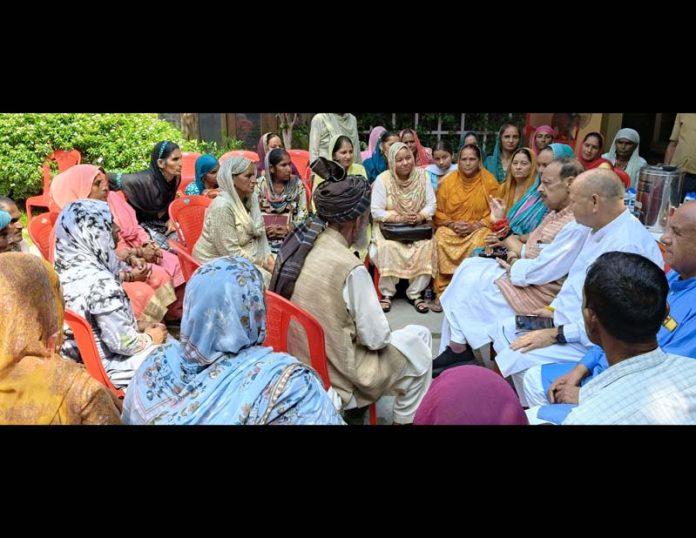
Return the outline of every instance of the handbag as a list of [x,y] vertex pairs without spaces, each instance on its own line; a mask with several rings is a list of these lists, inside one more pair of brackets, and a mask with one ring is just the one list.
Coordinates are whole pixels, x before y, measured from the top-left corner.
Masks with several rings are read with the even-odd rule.
[[392,223],[380,222],[380,229],[384,239],[402,242],[412,242],[424,240],[428,240],[432,238],[433,230],[432,222],[426,222],[419,224],[413,225],[402,223]]

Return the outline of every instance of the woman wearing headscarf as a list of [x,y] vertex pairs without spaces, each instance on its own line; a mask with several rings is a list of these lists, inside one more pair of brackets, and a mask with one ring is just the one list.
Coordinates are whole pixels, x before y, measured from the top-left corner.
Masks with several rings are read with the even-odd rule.
[[200,195],[214,198],[219,194],[219,190],[217,180],[217,173],[219,169],[219,164],[217,158],[209,154],[198,156],[195,163],[195,180],[188,185],[185,191],[185,195],[189,196],[196,195]]
[[462,366],[447,370],[434,380],[418,409],[414,421],[414,425],[527,425],[528,421],[525,413],[514,390],[500,375],[480,366]]
[[181,343],[175,342],[165,345],[150,354],[137,373],[126,396],[123,417],[125,424],[168,424],[285,425],[300,424],[339,425],[344,424],[315,371],[287,353],[275,353],[271,347],[262,347],[266,336],[266,316],[263,279],[256,267],[244,258],[222,257],[208,263],[196,271],[187,285],[181,331]]
[[368,143],[368,148],[360,153],[363,164],[365,163],[365,161],[373,155],[375,149],[379,143],[380,137],[382,133],[387,130],[382,126],[376,126],[370,131]]
[[307,196],[303,182],[298,176],[292,173],[291,160],[290,155],[283,148],[276,148],[266,154],[265,163],[266,174],[259,180],[258,189],[259,203],[265,225],[266,236],[269,242],[272,253],[277,253],[286,236],[296,227],[303,223],[308,216],[307,205]]
[[[272,132],[268,132],[262,135],[257,146],[257,153],[259,157],[259,161],[256,163],[257,175],[259,178],[265,174],[266,158],[269,152],[276,148],[286,149],[282,138],[278,133]],[[291,162],[292,174],[295,176],[299,176],[299,172],[294,163]]]
[[636,189],[638,181],[640,168],[647,165],[646,160],[639,156],[640,138],[639,133],[633,129],[629,128],[623,128],[617,132],[610,148],[608,152],[601,156],[610,161],[615,169],[618,169],[626,172],[630,178],[630,186]]
[[[310,126],[309,145],[310,163],[315,161],[320,156],[330,159],[330,154],[329,141],[332,136],[342,134],[348,136],[352,141],[355,148],[360,148],[356,116],[349,113],[318,113],[312,118]],[[355,155],[355,162],[361,165],[362,161],[359,153]]]
[[108,175],[110,190],[123,190],[129,204],[134,208],[138,222],[158,244],[163,250],[170,250],[166,239],[176,239],[175,226],[168,216],[168,209],[170,204],[176,197],[177,190],[181,180],[182,160],[182,153],[177,144],[167,141],[162,141],[155,145],[151,154],[150,167],[140,172],[132,174],[121,173]]
[[206,212],[203,230],[193,250],[193,256],[203,263],[222,256],[242,256],[258,266],[264,277],[264,282],[269,282],[274,263],[266,234],[256,189],[256,168],[253,162],[241,156],[233,156],[222,163],[217,176],[221,191],[220,195],[214,199]]
[[[108,191],[105,173],[94,165],[81,164],[72,167],[54,177],[50,190],[51,210],[58,212],[71,202],[80,199],[94,199],[106,201],[118,231],[116,254],[123,263],[119,269],[123,270],[123,286],[130,300],[136,320],[158,322],[163,319],[168,310],[177,300],[174,288],[182,285],[184,280],[178,258],[175,254],[161,250],[150,238],[143,228],[138,225],[134,210],[117,193]],[[49,240],[49,259],[54,259],[55,226]],[[173,307],[180,318],[180,303],[179,308]]]
[[0,253],[2,253],[10,250],[10,239],[9,234],[10,230],[9,225],[11,222],[11,215],[7,212],[3,210],[0,210]]
[[526,236],[540,224],[548,210],[538,190],[542,173],[546,165],[553,160],[565,157],[575,157],[572,148],[565,144],[552,143],[539,151],[535,164],[536,168],[536,177],[532,184],[527,189],[523,196],[510,207],[507,214],[507,225],[512,233],[519,236],[522,241],[526,240]]
[[432,163],[432,155],[428,153],[428,150],[422,145],[416,132],[414,129],[406,128],[399,133],[400,141],[405,144],[413,154],[416,166],[425,166]]
[[542,125],[533,130],[529,138],[529,146],[535,155],[538,155],[540,151],[549,145],[554,141],[555,132],[554,128],[548,125]]
[[[62,284],[65,307],[82,316],[91,324],[103,365],[113,384],[118,388],[125,388],[152,346],[163,342],[167,335],[166,327],[158,323],[136,322],[130,302],[118,278],[119,263],[115,254],[112,216],[106,203],[100,200],[82,199],[70,203],[63,208],[56,223],[55,268]],[[78,361],[80,355],[73,339],[63,345],[64,354]]]
[[390,310],[392,297],[396,294],[396,285],[401,278],[409,279],[409,286],[406,292],[407,298],[419,313],[427,313],[429,309],[421,295],[435,273],[437,265],[436,251],[433,238],[409,242],[384,239],[379,223],[392,223],[421,224],[431,220],[435,211],[435,195],[426,171],[421,168],[416,168],[412,152],[404,143],[397,142],[390,147],[388,156],[389,170],[379,175],[373,186],[371,205],[371,212],[373,221],[370,257],[380,273],[379,289],[383,297],[380,303],[385,312]]
[[582,143],[578,149],[577,156],[578,161],[581,163],[585,170],[589,170],[598,167],[604,163],[606,163],[611,166],[611,162],[601,156],[604,144],[604,137],[598,132],[589,132],[583,139]]
[[0,320],[0,424],[48,425],[75,424],[97,425],[120,424],[120,404],[108,389],[90,376],[83,366],[60,356],[57,351],[61,345],[64,307],[58,276],[48,263],[32,255],[20,253],[8,253],[3,255],[0,265],[0,288],[3,292]]
[[614,166],[610,160],[600,156],[604,143],[604,138],[599,132],[592,132],[587,134],[584,138],[577,155],[578,160],[587,171],[594,168],[603,168],[611,170],[615,172],[623,182],[625,188],[629,188],[631,184],[630,176],[623,170],[617,166]]
[[446,176],[441,183],[437,193],[437,208],[434,218],[434,223],[437,228],[435,235],[437,248],[438,269],[434,284],[434,290],[437,295],[436,300],[432,302],[430,308],[437,313],[442,311],[439,298],[446,288],[459,264],[477,248],[483,246],[485,237],[490,233],[491,220],[490,215],[489,196],[497,197],[502,188],[491,173],[484,169],[481,162],[481,152],[477,145],[464,145],[457,156],[458,169]]
[[521,138],[519,129],[516,125],[509,123],[505,123],[500,129],[497,137],[495,146],[492,154],[484,160],[484,165],[487,170],[494,175],[498,182],[503,183],[505,180],[513,152],[521,146]]
[[383,131],[379,139],[379,142],[374,149],[371,157],[364,162],[364,166],[366,170],[369,184],[373,184],[377,177],[388,169],[387,156],[391,145],[400,141],[398,133],[387,131]]

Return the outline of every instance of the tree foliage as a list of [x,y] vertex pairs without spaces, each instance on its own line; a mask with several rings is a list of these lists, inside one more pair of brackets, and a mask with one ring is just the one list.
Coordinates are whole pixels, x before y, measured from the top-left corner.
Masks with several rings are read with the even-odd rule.
[[13,114],[0,114],[0,194],[9,195],[16,199],[25,199],[42,191],[42,165],[46,157],[55,149],[76,149],[80,151],[83,163],[99,163],[109,172],[134,172],[148,167],[151,151],[155,144],[163,140],[169,140],[180,145],[183,151],[219,154],[219,149],[215,143],[196,140],[185,140],[181,131],[169,122],[159,119],[156,114],[129,113],[109,114],[65,113],[17,113]]

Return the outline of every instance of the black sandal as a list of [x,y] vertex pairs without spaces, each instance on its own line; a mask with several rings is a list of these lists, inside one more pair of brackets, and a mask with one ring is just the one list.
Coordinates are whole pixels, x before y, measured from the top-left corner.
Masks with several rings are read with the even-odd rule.
[[390,297],[383,296],[380,300],[380,305],[382,309],[382,310],[385,314],[391,310],[392,302]]
[[411,303],[414,307],[417,312],[425,314],[429,312],[429,308],[425,300],[421,298],[417,298],[419,299],[411,300],[413,299],[408,299],[409,303]]

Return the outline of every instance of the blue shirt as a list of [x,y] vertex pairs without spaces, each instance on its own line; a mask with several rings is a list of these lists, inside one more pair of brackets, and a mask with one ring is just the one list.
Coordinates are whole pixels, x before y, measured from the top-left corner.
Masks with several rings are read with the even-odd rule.
[[[667,298],[670,308],[669,316],[657,334],[657,342],[666,352],[696,359],[696,276],[686,280],[681,280],[679,274],[672,269],[667,275],[670,290]],[[606,356],[600,346],[594,346],[580,362],[590,370],[592,378],[608,368]]]

